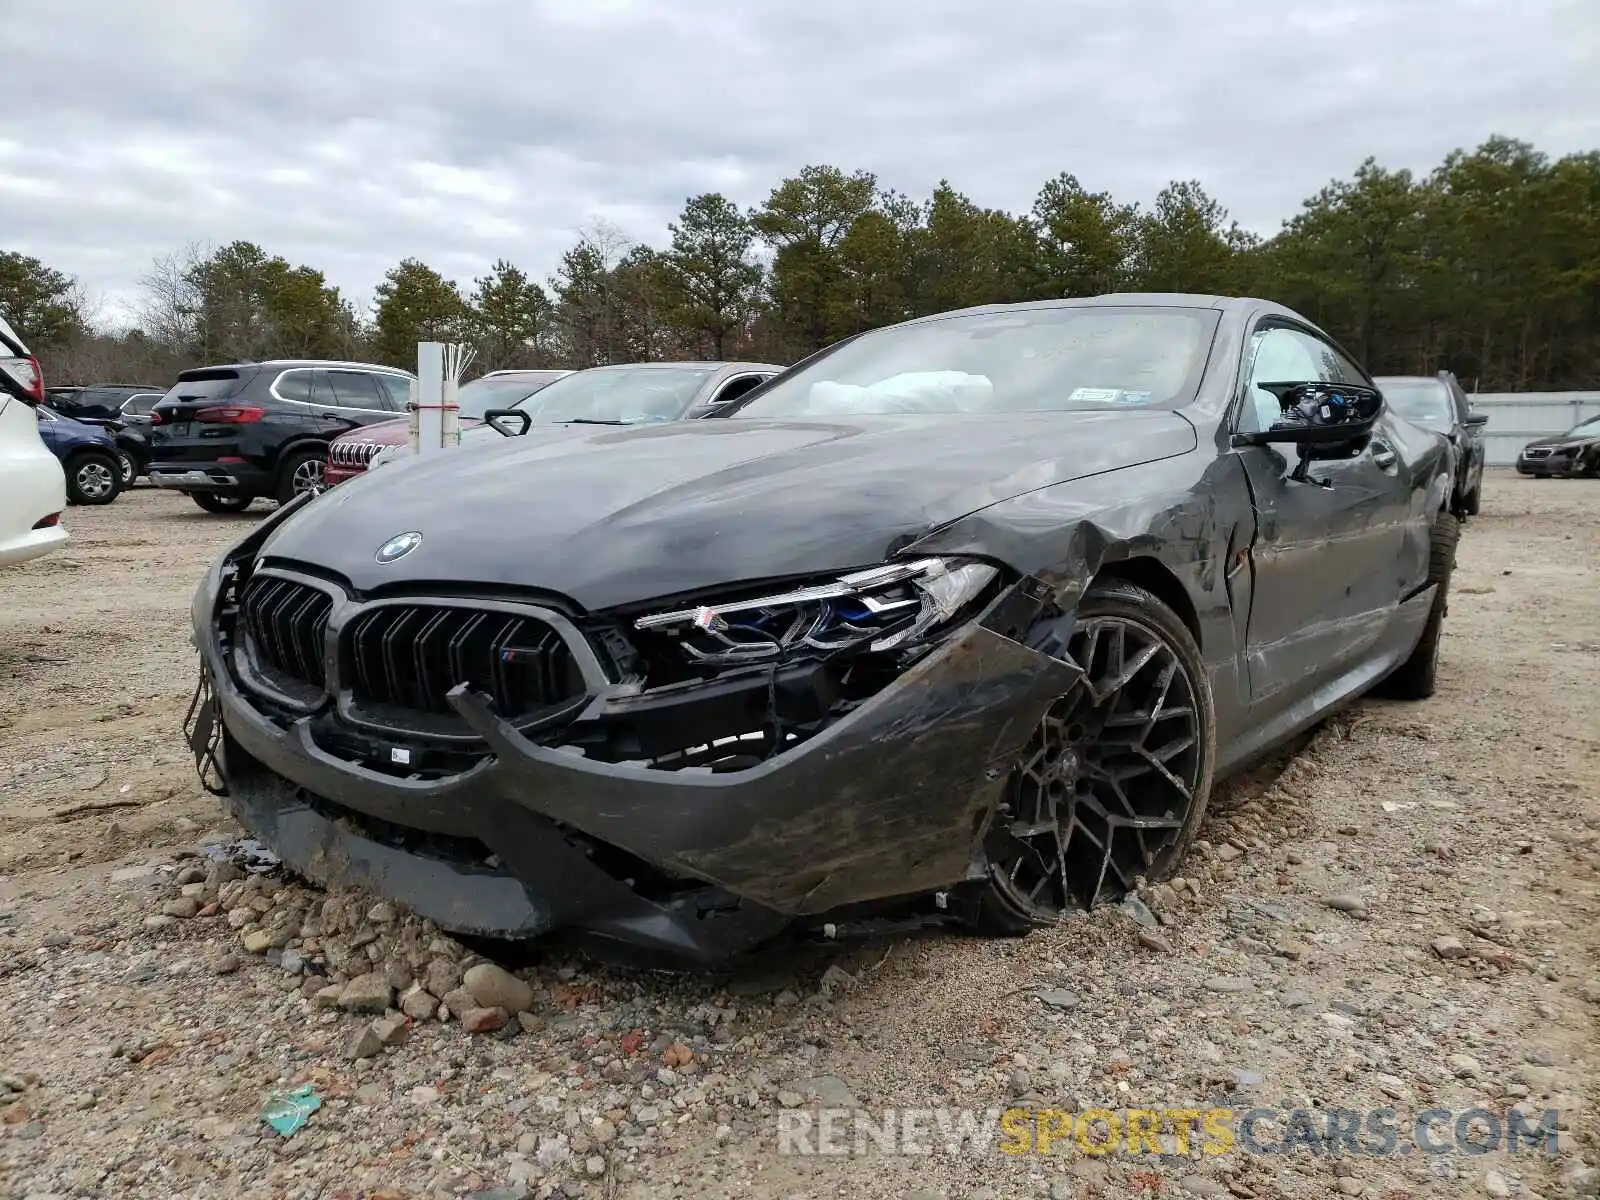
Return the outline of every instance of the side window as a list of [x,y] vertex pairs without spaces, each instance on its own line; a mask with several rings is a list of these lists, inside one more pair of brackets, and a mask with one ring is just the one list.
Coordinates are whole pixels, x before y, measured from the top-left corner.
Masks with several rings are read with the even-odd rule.
[[712,398],[712,403],[725,404],[742,397],[765,381],[766,376],[756,375],[744,375],[731,378]]
[[312,397],[312,373],[304,370],[290,370],[279,375],[274,385],[274,389],[281,398],[290,401],[309,403]]
[[311,385],[310,402],[316,405],[328,407],[337,407],[337,401],[334,390],[329,379],[329,372],[322,369],[317,369],[311,372]]
[[337,405],[346,408],[369,410],[383,410],[387,407],[372,376],[365,372],[336,370],[329,370],[327,374],[334,391]]
[[1340,383],[1364,383],[1361,372],[1331,345],[1301,330],[1283,326],[1269,326],[1254,332],[1250,343],[1246,373],[1247,402],[1241,414],[1239,428],[1241,432],[1254,432],[1270,428],[1281,416],[1281,407],[1276,396],[1259,384],[1310,381]]
[[388,400],[388,407],[395,411],[405,412],[410,399],[410,381],[407,377],[390,374],[380,374],[375,377]]

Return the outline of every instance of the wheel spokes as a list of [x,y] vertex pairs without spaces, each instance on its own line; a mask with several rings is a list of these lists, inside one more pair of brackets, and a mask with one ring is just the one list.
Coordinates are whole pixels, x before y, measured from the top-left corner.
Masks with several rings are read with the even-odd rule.
[[1015,898],[1038,910],[1058,912],[1072,903],[1089,907],[1132,888],[1134,878],[1155,866],[1175,847],[1191,812],[1203,765],[1195,682],[1177,651],[1157,628],[1131,618],[1103,616],[1084,619],[1073,631],[1065,654],[1082,670],[1079,682],[1049,709],[1012,774],[1003,825],[1011,848],[996,864]]

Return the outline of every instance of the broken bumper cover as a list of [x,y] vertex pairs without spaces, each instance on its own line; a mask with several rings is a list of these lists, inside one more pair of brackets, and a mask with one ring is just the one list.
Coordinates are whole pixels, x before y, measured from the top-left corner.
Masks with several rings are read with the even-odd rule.
[[[1015,586],[877,694],[808,740],[752,768],[719,773],[665,770],[603,762],[534,742],[497,717],[483,695],[457,687],[450,701],[488,748],[476,766],[440,779],[405,779],[355,763],[318,744],[312,718],[276,720],[254,704],[229,671],[214,636],[199,639],[222,730],[218,755],[231,812],[296,870],[321,883],[368,885],[454,932],[525,938],[560,929],[709,961],[765,940],[799,917],[951,887],[982,874],[981,837],[1015,762],[1049,703],[1069,689],[1078,670],[1016,641],[1040,609],[1038,595]],[[634,862],[684,886],[641,886]]]

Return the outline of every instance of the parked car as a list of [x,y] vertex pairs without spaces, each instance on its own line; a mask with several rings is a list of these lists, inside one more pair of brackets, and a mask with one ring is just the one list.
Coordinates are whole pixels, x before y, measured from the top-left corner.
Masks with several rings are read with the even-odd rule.
[[126,404],[132,397],[153,395],[159,398],[165,390],[157,385],[119,384],[98,384],[94,385],[61,385],[48,387],[45,402],[61,415],[89,423],[122,420]]
[[35,410],[39,434],[48,448],[61,461],[65,475],[67,496],[70,504],[101,505],[112,503],[124,489],[122,466],[115,438],[108,429],[65,417],[42,403]]
[[524,938],[552,931],[700,960],[723,959],[800,923],[841,929],[887,909],[1018,934],[1174,874],[1193,840],[1213,786],[1376,685],[1407,699],[1432,693],[1457,539],[1446,439],[1390,412],[1369,376],[1325,333],[1293,311],[1261,300],[1132,295],[987,306],[871,330],[814,355],[709,419],[579,431],[559,443],[528,437],[393,463],[335,502],[294,505],[270,517],[216,560],[192,605],[202,664],[190,737],[203,771],[239,820],[304,875],[382,888],[451,931]]
[[272,497],[281,503],[320,487],[328,442],[350,429],[392,420],[405,410],[413,375],[398,369],[370,364],[313,360],[276,360],[208,367],[181,372],[177,382],[152,409],[150,482],[188,494],[201,508],[215,513],[243,511],[256,497]]
[[[687,362],[618,364],[579,371],[503,408],[508,418],[497,421],[498,432],[523,434],[539,425],[541,439],[563,436],[555,431],[590,424],[629,424],[705,418],[783,370],[779,365],[753,362]],[[389,443],[367,454],[366,467],[375,467],[409,454],[408,424],[389,434]],[[492,431],[477,423],[467,437],[482,439]],[[526,413],[525,423],[509,419],[511,413]],[[495,406],[486,403],[477,415],[496,411]]]
[[1409,420],[1444,434],[1451,444],[1454,479],[1451,510],[1460,518],[1480,512],[1486,451],[1482,432],[1489,419],[1487,414],[1473,411],[1467,395],[1452,372],[1440,371],[1434,376],[1390,376],[1377,378],[1376,382],[1390,407]]
[[45,396],[43,374],[38,363],[15,330],[0,315],[0,566],[14,565],[46,555],[66,544],[69,534],[60,521],[67,502],[63,467],[42,440],[34,409]]
[[[477,424],[486,409],[510,407],[570,372],[566,370],[495,371],[461,386],[457,395],[459,425],[464,429]],[[408,418],[365,426],[334,438],[330,443],[323,475],[323,486],[331,487],[362,473],[373,456],[385,447],[409,444],[409,422]]]
[[111,433],[115,442],[122,489],[129,488],[146,471],[150,452],[148,410],[164,393],[146,390],[139,385],[95,385],[90,387],[76,386],[51,387],[46,389],[46,402],[56,414],[87,424],[104,428]]
[[1516,464],[1519,473],[1539,477],[1566,476],[1600,476],[1600,414],[1580,422],[1562,434],[1529,442],[1519,454]]

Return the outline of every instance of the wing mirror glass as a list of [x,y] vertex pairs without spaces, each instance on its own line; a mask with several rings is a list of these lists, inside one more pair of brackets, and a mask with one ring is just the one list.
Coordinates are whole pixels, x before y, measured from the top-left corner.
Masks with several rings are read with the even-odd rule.
[[1367,437],[1384,408],[1383,394],[1373,387],[1320,381],[1298,381],[1255,385],[1277,397],[1281,410],[1281,418],[1266,430],[1235,435],[1235,445],[1295,444],[1303,452],[1320,448],[1345,448]]
[[[522,409],[495,409],[486,411],[483,418],[484,422],[504,437],[525,436],[531,427],[531,415]],[[519,420],[522,427],[514,432],[508,425]]]
[[1465,419],[1464,423],[1467,427],[1476,428],[1482,427],[1488,423],[1490,419],[1488,413],[1471,413]]

